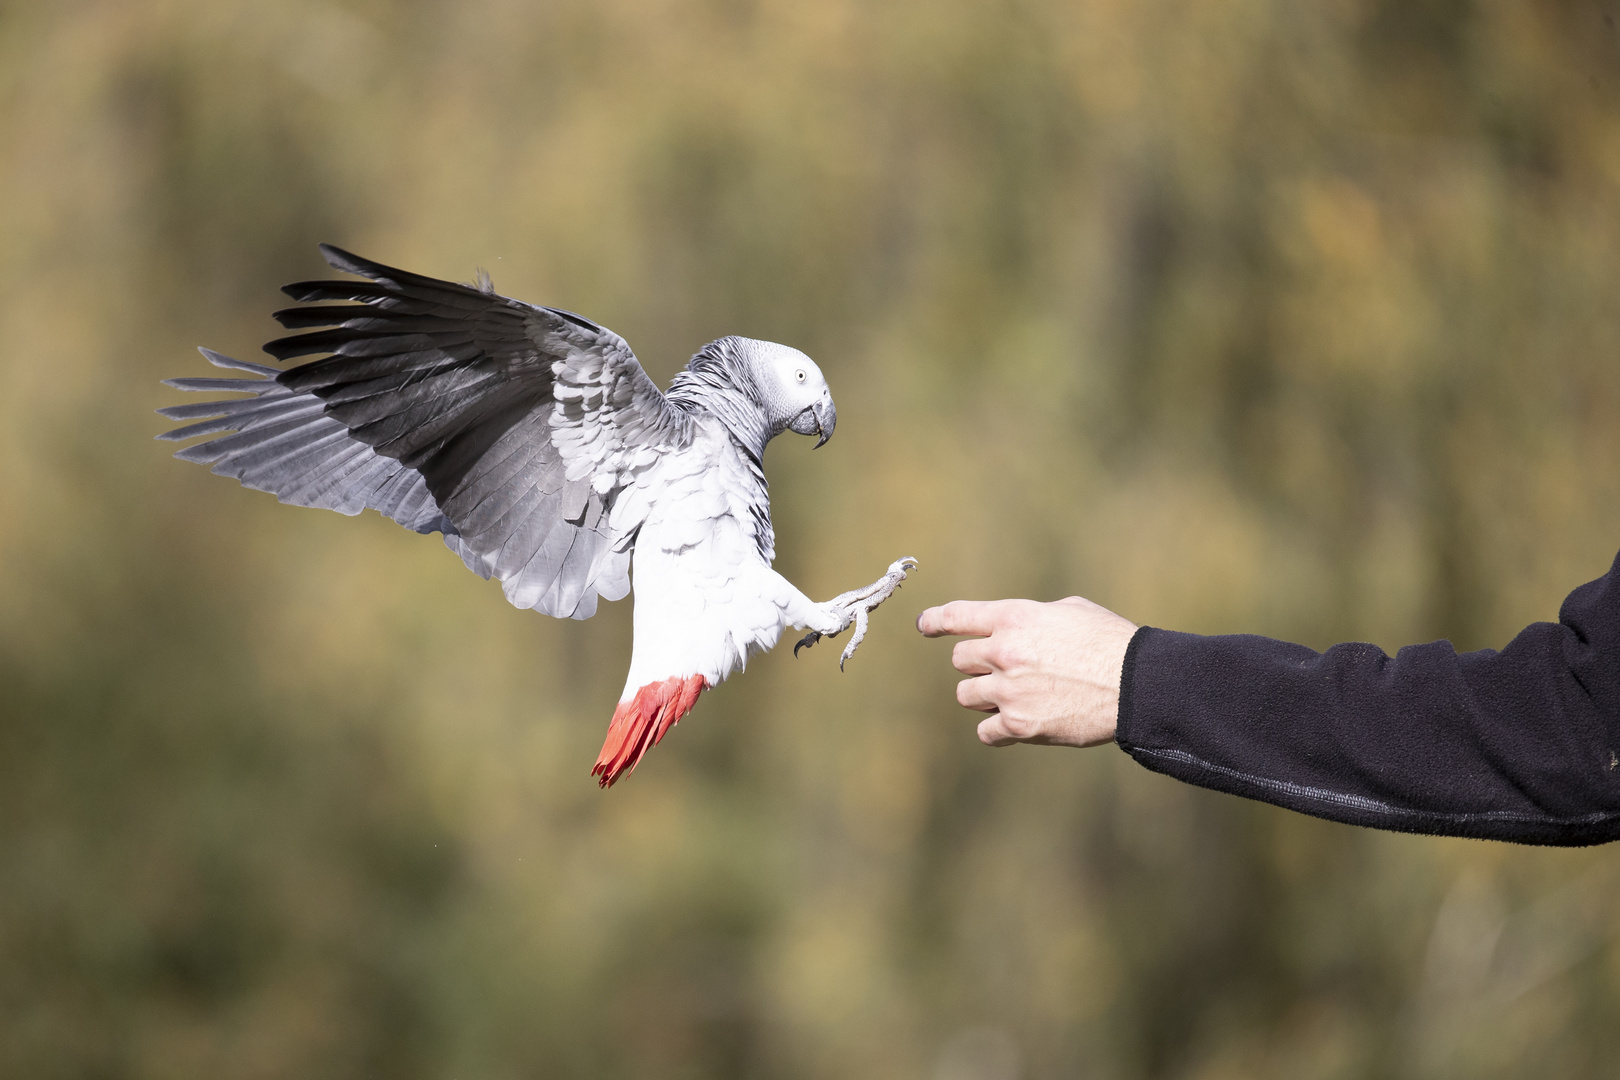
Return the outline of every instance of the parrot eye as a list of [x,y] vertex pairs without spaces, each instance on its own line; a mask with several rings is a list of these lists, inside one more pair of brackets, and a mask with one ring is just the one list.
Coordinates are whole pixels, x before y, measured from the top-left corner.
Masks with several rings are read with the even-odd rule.
[[802,369],[800,369],[795,372],[795,377],[797,382],[802,383],[806,381],[806,372]]

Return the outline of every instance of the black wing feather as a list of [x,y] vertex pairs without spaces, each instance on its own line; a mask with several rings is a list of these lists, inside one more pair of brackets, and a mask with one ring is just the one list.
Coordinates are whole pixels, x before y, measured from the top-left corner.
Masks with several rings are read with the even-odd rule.
[[589,617],[599,596],[617,600],[628,591],[628,550],[616,550],[605,515],[613,495],[593,491],[589,476],[572,482],[550,434],[556,366],[605,348],[630,356],[616,335],[573,313],[522,304],[489,291],[410,273],[322,244],[327,263],[360,279],[297,282],[282,290],[298,304],[274,313],[281,326],[302,332],[275,339],[264,350],[279,360],[318,357],[283,372],[204,351],[212,363],[247,371],[257,378],[170,380],[180,390],[246,392],[250,397],[160,409],[169,419],[193,421],[160,437],[219,436],[178,453],[290,502],[353,512],[369,506],[418,531],[440,531],[472,570],[500,578],[512,602],[559,616]]

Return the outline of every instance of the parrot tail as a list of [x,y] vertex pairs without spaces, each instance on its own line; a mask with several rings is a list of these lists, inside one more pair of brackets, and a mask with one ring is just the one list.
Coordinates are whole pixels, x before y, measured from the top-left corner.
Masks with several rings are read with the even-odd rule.
[[592,771],[603,788],[610,787],[623,775],[633,770],[646,751],[655,744],[692,708],[701,692],[708,687],[704,676],[695,674],[684,677],[678,676],[640,687],[632,699],[618,703],[597,762]]

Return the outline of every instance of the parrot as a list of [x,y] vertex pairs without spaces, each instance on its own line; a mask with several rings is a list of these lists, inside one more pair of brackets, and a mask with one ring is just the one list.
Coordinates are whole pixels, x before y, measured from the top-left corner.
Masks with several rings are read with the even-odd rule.
[[693,708],[699,696],[776,644],[786,627],[808,631],[793,652],[854,628],[840,658],[841,671],[866,634],[870,615],[918,565],[914,557],[897,558],[875,582],[817,604],[771,567],[776,553],[762,456],[773,437],[789,431],[827,443],[838,417],[823,373],[805,353],[781,344],[730,335],[703,345],[662,393],[620,335],[578,314],[500,296],[485,272],[466,285],[406,272],[322,243],[326,264],[351,278],[297,282],[282,289],[296,304],[272,315],[290,333],[262,346],[277,361],[316,357],[281,369],[199,349],[208,362],[247,377],[175,378],[164,385],[187,392],[230,392],[245,396],[161,407],[159,415],[184,424],[156,436],[173,442],[208,435],[174,454],[292,505],[330,509],[352,516],[369,507],[417,534],[436,533],[480,578],[497,578],[511,604],[559,618],[583,619],[634,591],[629,674],[592,773],[604,789],[618,782]]

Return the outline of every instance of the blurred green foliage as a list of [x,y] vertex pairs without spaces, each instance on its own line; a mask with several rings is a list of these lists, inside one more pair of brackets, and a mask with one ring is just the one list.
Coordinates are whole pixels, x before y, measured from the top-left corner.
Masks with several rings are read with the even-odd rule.
[[[1613,4],[1444,0],[896,0],[605,0],[9,2],[0,3],[0,1076],[37,1078],[516,1077],[1047,1078],[1608,1077],[1620,1049],[1620,855],[1376,835],[1178,786],[1108,751],[984,750],[953,703],[945,648],[910,631],[911,612],[951,597],[1083,593],[1146,624],[1299,639],[1498,646],[1609,565],[1620,533],[1620,53]],[[782,570],[814,595],[833,595],[909,552],[923,564],[842,678],[827,653],[775,653],[709,696],[627,783],[601,794],[588,772],[628,662],[628,604],[576,625],[513,610],[438,545],[379,520],[296,510],[167,458],[158,378],[205,371],[194,344],[253,357],[282,282],[318,275],[320,239],[423,272],[465,279],[481,264],[505,293],[583,311],[622,332],[661,382],[704,340],[734,332],[794,343],[820,360],[840,403],[839,437],[812,457],[802,439],[770,451]]]

